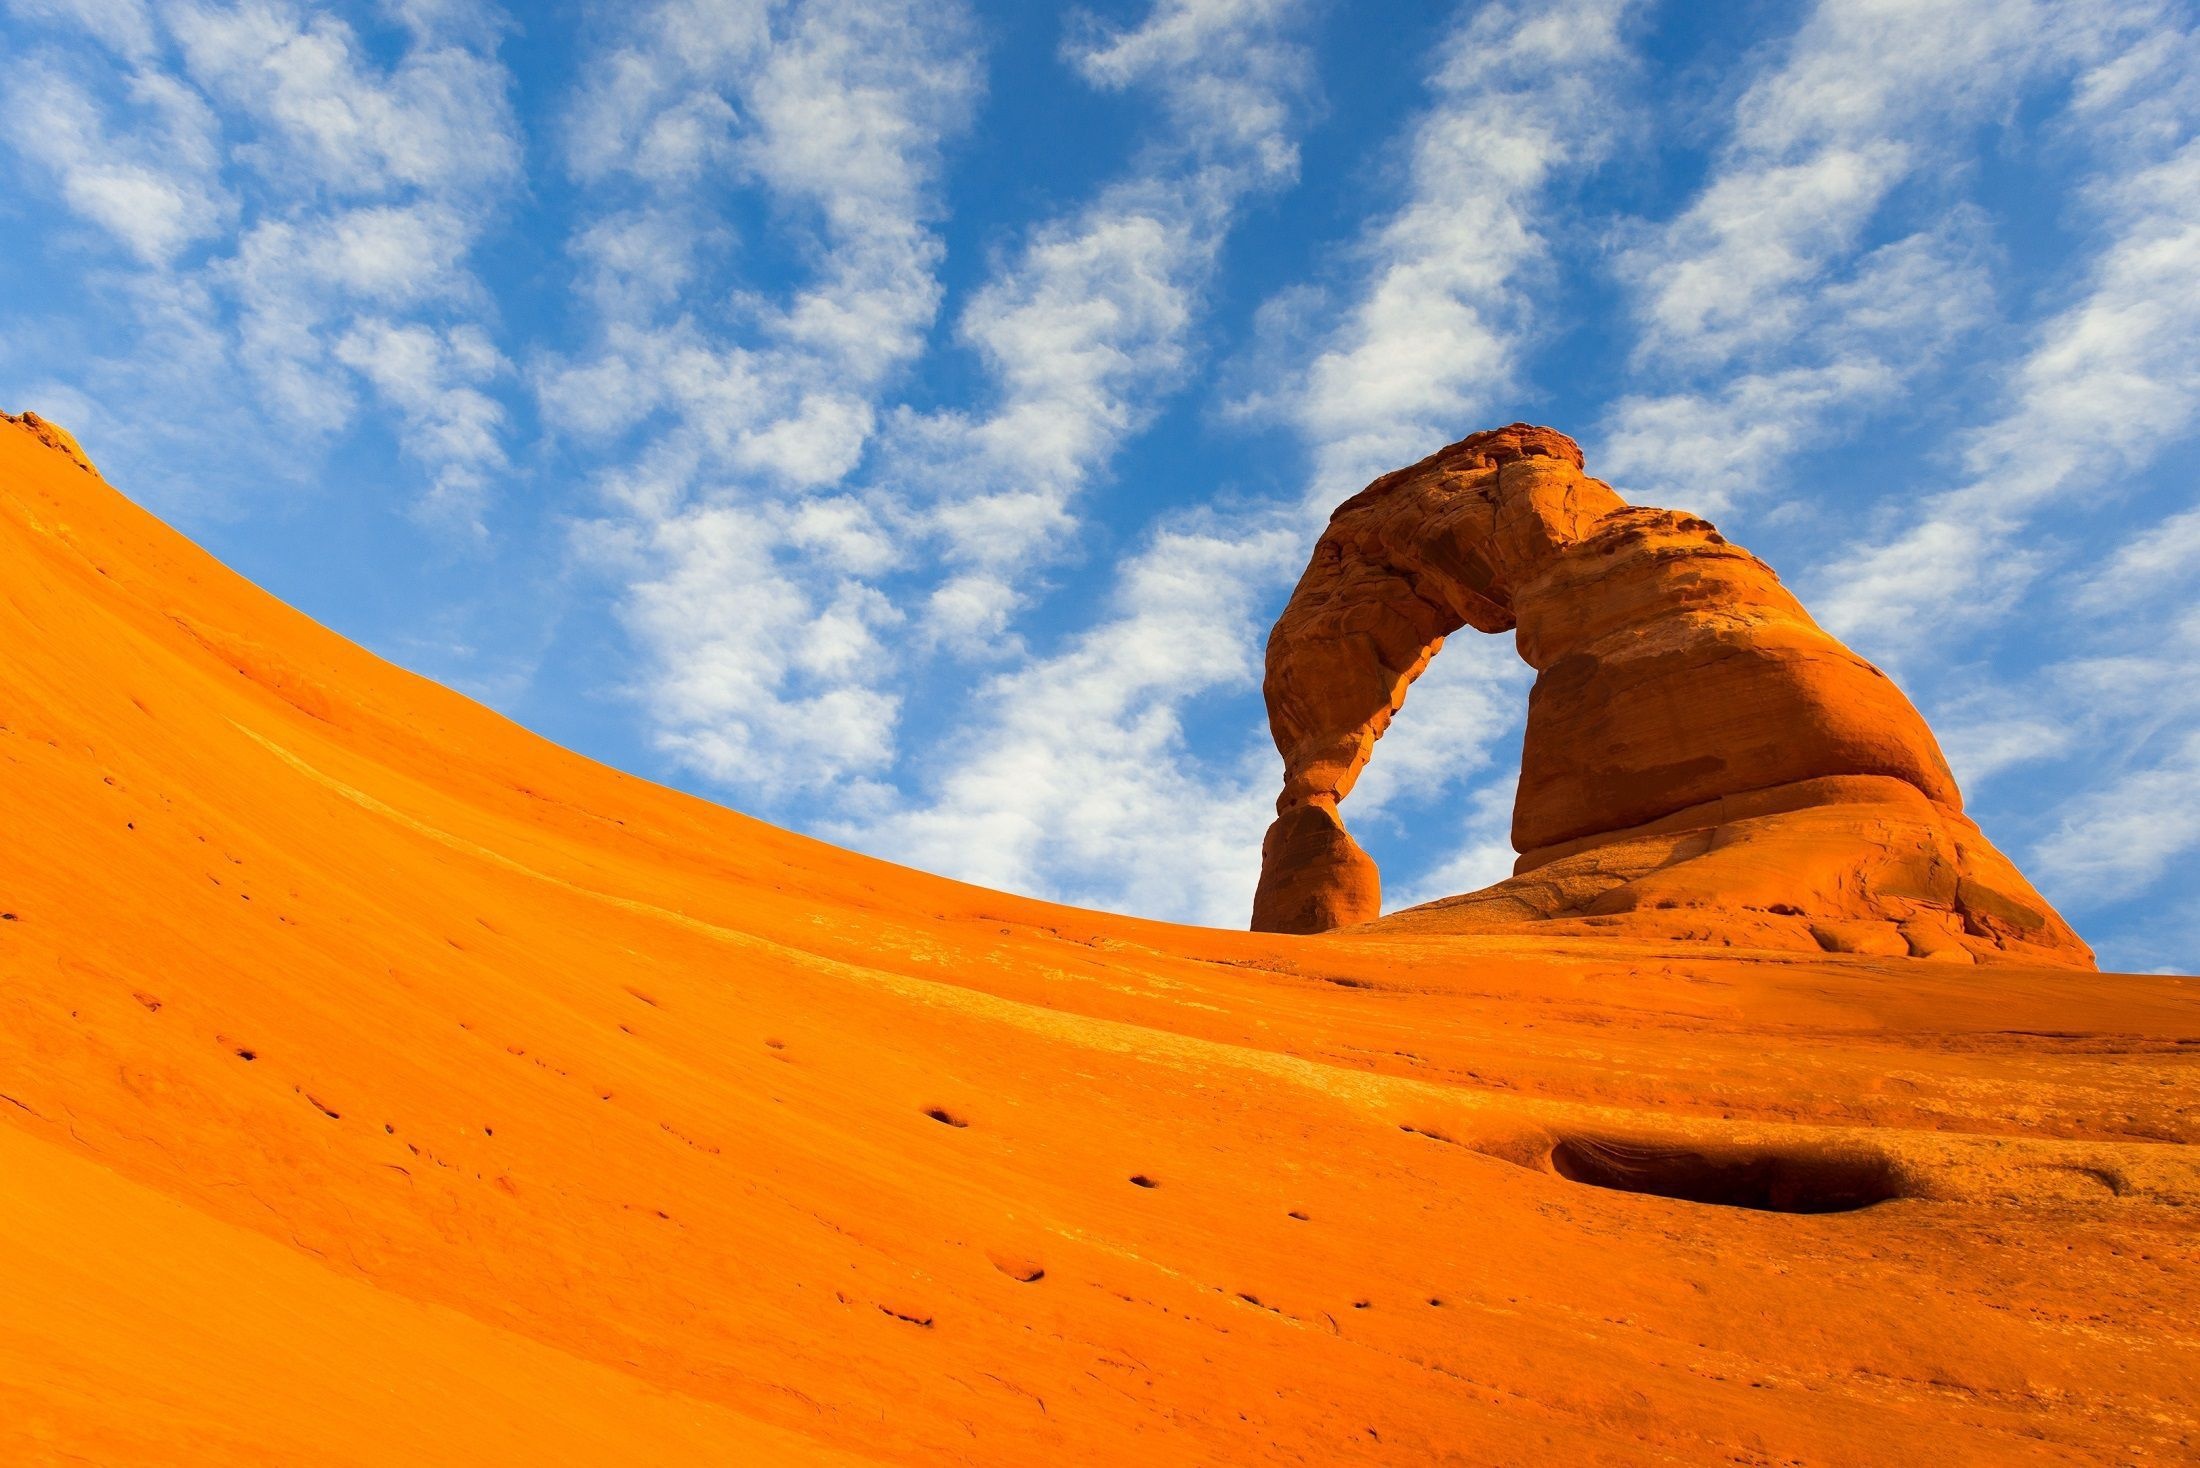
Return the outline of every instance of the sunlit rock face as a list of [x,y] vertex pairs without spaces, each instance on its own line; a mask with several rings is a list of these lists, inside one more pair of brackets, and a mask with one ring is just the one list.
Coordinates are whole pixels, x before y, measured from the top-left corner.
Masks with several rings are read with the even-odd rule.
[[1586,473],[1574,441],[1550,429],[1520,424],[1474,435],[1374,483],[1336,510],[1269,641],[1265,696],[1285,775],[1254,906],[1254,929],[1308,934],[1378,918],[1379,876],[1337,813],[1418,673],[1459,628],[1514,632],[1521,656],[1535,671],[1512,831],[1516,876],[1493,887],[1398,914],[1389,923],[1421,931],[1483,931],[1533,921],[1745,946],[2092,966],[2092,953],[1963,813],[1960,792],[1928,726],[1893,681],[1821,629],[1764,563],[1691,514],[1630,504]]
[[[600,1467],[604,1464],[1479,1464],[1907,1463],[1923,1441],[1950,1464],[2189,1463],[2200,1275],[2187,1262],[2200,1205],[2200,991],[2190,979],[1916,961],[1902,921],[1772,912],[1811,880],[1869,879],[1935,916],[2026,895],[1943,802],[1898,775],[1826,775],[1592,837],[1492,893],[1318,938],[1174,926],[981,889],[831,846],[595,763],[354,645],[254,587],[112,489],[51,423],[0,417],[0,1464]],[[1306,874],[1353,864],[1332,800],[1295,806],[1274,848]],[[1859,952],[1781,952],[1626,938],[1634,930],[1811,944],[1813,925]],[[1539,915],[1632,889],[1635,908],[1581,917]],[[1575,656],[1608,637],[1572,611]]]

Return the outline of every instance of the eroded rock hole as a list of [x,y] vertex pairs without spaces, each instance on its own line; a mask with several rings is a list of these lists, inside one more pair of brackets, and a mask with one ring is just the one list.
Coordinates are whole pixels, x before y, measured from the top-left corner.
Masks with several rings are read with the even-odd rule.
[[925,1109],[924,1114],[932,1120],[954,1128],[965,1128],[969,1125],[968,1121],[953,1114],[943,1108],[934,1107]]
[[1130,1176],[1129,1182],[1142,1189],[1154,1189],[1159,1185],[1156,1180],[1144,1174]]
[[1887,1159],[1869,1154],[1797,1149],[1782,1151],[1740,1149],[1703,1151],[1583,1138],[1560,1140],[1549,1157],[1553,1172],[1571,1181],[1608,1189],[1698,1203],[1784,1213],[1810,1214],[1854,1211],[1902,1196],[1898,1180]]

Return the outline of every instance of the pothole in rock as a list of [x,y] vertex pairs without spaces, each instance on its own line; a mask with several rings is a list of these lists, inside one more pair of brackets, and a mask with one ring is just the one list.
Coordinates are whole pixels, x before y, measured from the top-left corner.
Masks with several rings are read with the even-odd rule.
[[1552,1170],[1563,1179],[1592,1186],[1695,1203],[1792,1214],[1819,1214],[1857,1211],[1902,1196],[1898,1178],[1886,1158],[1865,1154],[1805,1149],[1724,1149],[1708,1151],[1572,1137],[1558,1142],[1549,1156]]

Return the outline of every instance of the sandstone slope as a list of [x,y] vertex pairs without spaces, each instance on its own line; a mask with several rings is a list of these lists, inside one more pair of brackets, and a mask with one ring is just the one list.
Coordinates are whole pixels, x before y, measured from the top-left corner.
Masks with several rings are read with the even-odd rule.
[[2192,1159],[2200,1014],[2192,980],[1582,936],[1359,933],[1308,939],[1167,927],[990,893],[852,855],[596,766],[363,652],[262,595],[111,491],[40,424],[4,421],[0,441],[0,1463],[1875,1463],[2184,1462],[2197,1448],[2200,1171]]

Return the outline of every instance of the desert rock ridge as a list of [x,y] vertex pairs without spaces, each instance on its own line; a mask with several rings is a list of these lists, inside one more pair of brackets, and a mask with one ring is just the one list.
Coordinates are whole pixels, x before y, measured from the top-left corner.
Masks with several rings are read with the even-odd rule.
[[991,893],[841,851],[593,764],[368,654],[257,591],[115,492],[44,424],[0,421],[0,811],[0,1463],[1506,1463],[1909,1462],[1922,1441],[1947,1463],[2189,1462],[2200,1442],[2200,1166],[2192,1161],[2200,1008],[2192,979],[1593,936],[1365,931],[1309,938],[1172,927]]

